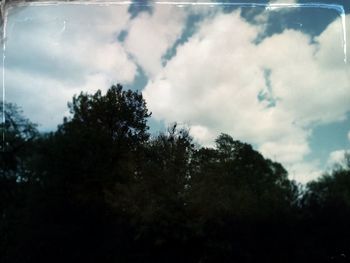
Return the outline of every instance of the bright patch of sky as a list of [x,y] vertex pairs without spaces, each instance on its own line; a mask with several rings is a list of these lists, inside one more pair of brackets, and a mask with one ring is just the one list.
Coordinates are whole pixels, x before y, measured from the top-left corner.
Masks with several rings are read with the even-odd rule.
[[[341,162],[341,158],[350,148],[350,63],[345,63],[344,44],[348,55],[350,43],[344,40],[344,29],[349,38],[350,15],[346,15],[344,27],[339,9],[291,7],[272,9],[261,6],[255,7],[232,5],[153,4],[148,1],[143,3],[103,5],[73,5],[68,3],[52,6],[37,6],[15,7],[9,10],[7,20],[5,49],[5,97],[7,101],[14,102],[23,108],[24,113],[44,131],[54,130],[68,112],[66,105],[73,95],[81,91],[93,92],[98,89],[105,90],[114,83],[121,83],[127,88],[142,91],[152,115],[150,123],[152,133],[163,129],[169,124],[176,121],[189,127],[194,139],[202,145],[211,146],[220,132],[227,133],[240,140],[250,143],[267,157],[282,163],[289,171],[291,178],[304,182],[314,179],[335,162]],[[297,1],[270,1],[270,6],[286,3],[294,5]],[[344,6],[345,12],[349,11],[348,6]]]

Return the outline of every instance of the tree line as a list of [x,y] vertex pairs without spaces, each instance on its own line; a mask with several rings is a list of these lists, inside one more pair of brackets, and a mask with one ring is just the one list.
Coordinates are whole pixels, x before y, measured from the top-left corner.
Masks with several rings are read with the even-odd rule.
[[167,131],[151,136],[148,130],[147,120],[151,115],[141,94],[137,91],[125,90],[119,84],[111,87],[104,95],[99,91],[93,94],[82,93],[74,97],[68,105],[72,116],[64,119],[54,132],[46,133],[38,132],[36,125],[26,118],[16,105],[2,102],[1,110],[4,120],[0,125],[3,137],[0,162],[0,263],[45,262],[247,262],[347,262],[350,255],[350,157],[346,157],[347,165],[335,167],[333,171],[302,187],[288,177],[288,173],[281,164],[265,158],[250,145],[225,134],[218,135],[213,148],[203,147],[194,143],[187,129],[179,128],[174,123]]

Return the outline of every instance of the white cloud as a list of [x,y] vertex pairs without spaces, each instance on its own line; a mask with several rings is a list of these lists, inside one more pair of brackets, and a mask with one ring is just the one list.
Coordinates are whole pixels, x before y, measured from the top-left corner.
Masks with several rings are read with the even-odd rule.
[[[320,174],[318,163],[305,163],[304,159],[310,152],[308,140],[314,126],[342,120],[350,109],[349,66],[344,63],[342,24],[339,19],[330,24],[322,34],[313,40],[307,35],[294,30],[287,30],[267,38],[257,45],[253,41],[264,31],[264,26],[253,26],[240,17],[239,12],[225,14],[213,12],[210,8],[181,8],[174,5],[156,5],[152,14],[143,12],[130,21],[126,5],[104,7],[72,6],[27,8],[9,18],[6,60],[6,93],[8,98],[17,102],[33,121],[45,124],[44,129],[61,122],[62,114],[67,111],[66,104],[73,94],[82,90],[91,92],[100,88],[107,88],[113,82],[131,83],[136,75],[137,68],[133,60],[147,73],[149,81],[143,93],[153,116],[168,123],[176,121],[188,124],[192,135],[202,144],[208,146],[214,144],[214,138],[221,132],[227,133],[238,139],[254,144],[266,156],[284,164],[297,180],[304,182]],[[199,24],[198,31],[183,44],[177,47],[176,54],[162,67],[162,58],[183,32],[188,13],[207,14],[206,19]],[[118,34],[124,30],[128,31],[124,44],[116,41]],[[39,95],[30,99],[33,90]]]
[[292,140],[272,141],[260,144],[259,150],[265,155],[278,160],[278,161],[288,165],[296,163],[302,161],[304,156],[310,152],[309,145],[308,147],[307,143],[303,137],[303,140],[299,142]]
[[[176,50],[176,55],[167,64],[148,84],[143,92],[154,117],[170,122],[176,121],[188,123],[194,136],[204,145],[213,144],[212,139],[221,132],[229,133],[236,138],[255,144],[264,155],[281,162],[288,167],[295,167],[296,176],[301,181],[305,181],[320,173],[318,167],[303,164],[304,157],[310,152],[308,141],[312,128],[321,123],[328,123],[344,119],[350,109],[349,74],[349,66],[344,64],[343,57],[341,25],[340,20],[335,21],[316,39],[317,43],[312,43],[310,37],[298,31],[288,30],[266,39],[257,46],[252,42],[262,29],[248,24],[236,13],[220,14],[203,22],[198,32]],[[265,94],[261,102],[258,98],[259,94]],[[271,73],[267,79],[266,69]],[[270,107],[272,102],[276,103],[275,107]],[[333,52],[334,56],[328,55]]]
[[215,139],[215,135],[206,127],[199,125],[191,125],[190,131],[191,137],[192,135],[194,139],[200,141],[200,142],[204,142],[203,146],[208,147],[212,146],[212,143],[213,145]]
[[88,74],[102,71],[111,76],[117,77],[119,81],[128,82],[132,81],[136,72],[136,66],[127,58],[127,54],[116,40],[117,34],[125,27],[129,17],[126,6],[113,6],[109,8],[94,6],[71,6],[62,5],[54,7],[27,7],[20,12],[16,12],[9,17],[6,54],[7,58],[6,67],[22,68],[27,71],[40,74],[48,74],[52,77],[62,80],[81,80]]
[[[201,30],[185,44],[177,49],[177,55],[167,63],[166,67],[159,73],[155,79],[150,81],[144,92],[149,105],[155,110],[155,116],[169,120],[175,120],[179,117],[185,121],[189,121],[198,119],[202,116],[206,122],[215,122],[217,109],[226,110],[227,104],[226,102],[219,105],[211,103],[212,101],[216,102],[223,98],[230,98],[230,91],[225,84],[234,78],[244,86],[246,80],[241,71],[250,72],[258,72],[254,65],[252,69],[248,68],[237,72],[240,68],[239,63],[233,65],[232,61],[240,56],[249,55],[249,45],[246,47],[240,46],[241,40],[254,37],[254,29],[248,25],[241,22],[238,16],[223,16],[223,15],[213,21],[208,21],[203,25]],[[225,42],[235,45],[238,50],[230,53],[231,48]],[[227,23],[235,25],[236,33],[230,31],[230,27],[227,27]],[[251,85],[249,89],[253,92],[257,89],[255,85]],[[221,37],[224,35],[227,37],[225,40]],[[227,108],[231,111],[232,105]],[[244,30],[249,28],[249,32]],[[247,33],[244,35],[239,32]],[[245,104],[242,100],[241,104]],[[226,59],[223,58],[227,55]]]
[[[244,22],[237,13],[233,15],[221,15],[212,20],[204,22],[199,32],[185,44],[178,48],[176,57],[172,59],[154,81],[150,82],[144,93],[149,104],[157,117],[172,121],[178,119],[198,125],[205,126],[211,129],[215,126],[223,132],[229,132],[238,138],[262,141],[271,135],[271,139],[281,139],[284,135],[293,125],[287,112],[278,111],[273,108],[268,108],[257,100],[258,93],[266,87],[264,78],[263,69],[258,63],[251,63],[257,60],[256,46],[252,42],[257,33],[257,29]],[[279,122],[282,129],[275,129],[275,119]]]
[[67,101],[70,101],[73,95],[82,91],[94,92],[98,89],[107,89],[112,83],[119,82],[127,84],[134,80],[137,70],[136,65],[128,58],[128,54],[117,40],[118,34],[127,27],[129,16],[126,5],[106,6],[63,5],[59,6],[43,6],[29,7],[13,12],[8,19],[6,47],[5,76],[6,100],[15,102],[24,109],[24,113],[33,121],[42,124],[42,129],[53,129],[62,119],[67,110]]
[[125,41],[125,48],[135,59],[139,65],[143,68],[148,76],[152,77],[159,72],[162,66],[162,57],[180,36],[185,23],[186,14],[185,9],[172,5],[158,5],[160,4],[154,6],[153,14],[146,13],[142,13],[132,20],[129,27],[127,37]]
[[[285,31],[281,34],[273,36],[263,41],[259,46],[259,59],[265,67],[271,69],[271,83],[274,92],[274,96],[281,99],[281,106],[288,112],[293,114],[295,120],[302,125],[307,125],[313,122],[323,123],[327,123],[344,119],[349,108],[350,95],[348,86],[349,76],[349,66],[344,64],[343,59],[342,45],[339,45],[342,41],[333,37],[334,35],[333,31],[328,29],[316,39],[320,44],[310,44],[310,39],[305,35],[300,32],[289,30]],[[334,28],[341,30],[341,24],[338,20],[334,22]],[[324,44],[331,41],[331,38],[334,43],[331,50]],[[333,57],[328,59],[324,58],[326,53],[333,52]],[[334,56],[340,59],[336,62],[332,61]],[[337,68],[332,64],[337,63]]]
[[[39,124],[39,129],[47,131],[56,128],[57,124],[62,123],[63,117],[69,115],[69,111],[67,107],[67,102],[71,101],[74,94],[78,94],[82,91],[90,93],[94,92],[98,89],[102,89],[106,88],[111,84],[104,74],[89,75],[81,85],[71,86],[67,87],[66,83],[46,76],[38,77],[27,72],[12,70],[6,70],[6,82],[9,84],[5,86],[6,98],[13,98],[17,105],[21,106],[25,115],[33,122]],[[35,87],[35,92],[30,88],[25,87]]]
[[332,151],[329,155],[329,157],[327,163],[328,167],[331,168],[335,165],[339,165],[344,166],[345,164],[345,156],[346,154],[350,154],[350,150],[340,149],[341,150]]
[[[76,89],[69,89],[60,81],[43,76],[39,78],[38,77],[27,72],[11,70],[6,70],[6,83],[9,83],[5,86],[6,98],[12,98],[9,102],[14,102],[22,108],[26,116],[33,122],[39,124],[40,129],[46,130],[55,128],[58,123],[62,123],[63,116],[68,114],[67,103],[71,98],[74,93],[79,93],[80,91]],[[32,92],[34,88],[36,92]]]
[[320,163],[317,161],[309,162],[305,162],[301,161],[303,162],[298,162],[284,166],[289,171],[289,175],[290,179],[291,179],[304,184],[312,180],[316,179],[324,173],[324,171],[320,169]]

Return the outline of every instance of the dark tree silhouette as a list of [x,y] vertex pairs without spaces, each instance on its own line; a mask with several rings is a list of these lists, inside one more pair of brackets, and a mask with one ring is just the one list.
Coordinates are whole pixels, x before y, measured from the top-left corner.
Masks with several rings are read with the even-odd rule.
[[20,108],[13,104],[0,102],[0,117],[2,121],[0,125],[1,139],[1,156],[0,161],[1,177],[11,177],[16,180],[20,180],[19,176],[25,172],[23,168],[23,156],[29,153],[26,152],[31,141],[39,135],[35,124],[31,123],[28,119],[24,117]]
[[130,90],[124,91],[121,85],[113,86],[103,95],[100,90],[93,94],[80,93],[68,105],[71,113],[54,132],[39,135],[35,125],[25,118],[16,105],[6,104],[7,108],[1,110],[6,116],[0,127],[5,139],[2,145],[0,175],[0,262],[8,263],[73,262],[260,262],[345,262],[350,253],[350,157],[347,155],[347,166],[338,166],[331,172],[301,188],[288,178],[288,174],[282,165],[265,158],[250,145],[234,139],[230,135],[222,134],[215,140],[215,147],[208,148],[195,144],[187,129],[179,129],[176,124],[170,126],[167,132],[151,137],[148,131],[147,120],[150,115],[141,94]]
[[[125,213],[124,209],[115,210],[108,200],[110,195],[120,195],[112,192],[118,184],[126,188],[134,179],[134,175],[139,169],[137,164],[143,145],[147,141],[148,137],[146,120],[150,115],[141,94],[131,91],[123,91],[121,86],[117,85],[110,88],[103,96],[100,90],[92,95],[82,93],[74,97],[69,106],[72,116],[63,120],[57,131],[43,136],[35,142],[37,146],[34,160],[31,163],[31,170],[39,182],[27,210],[31,217],[28,221],[26,241],[19,244],[21,250],[30,255],[33,262],[49,262],[76,261],[113,261],[118,253],[128,244],[123,237],[123,233],[128,230],[127,218],[122,217]],[[110,249],[115,249],[116,253],[109,253]]]
[[308,183],[306,192],[303,197],[303,205],[305,221],[305,231],[313,245],[312,250],[319,252],[309,256],[311,260],[320,260],[326,257],[329,261],[336,262],[347,262],[350,254],[350,200],[350,156],[346,153],[345,158],[346,161],[344,166],[340,165],[336,165],[330,173],[326,173],[317,180]]
[[[230,135],[222,134],[216,139],[216,149],[201,148],[195,155],[193,161],[194,171],[191,178],[191,196],[190,203],[193,218],[197,221],[196,227],[199,235],[204,241],[206,248],[201,255],[211,262],[219,261],[227,262],[233,259],[244,262],[248,259],[252,260],[256,256],[255,260],[273,260],[273,258],[264,257],[263,250],[267,254],[271,253],[270,249],[275,243],[274,237],[282,228],[285,233],[289,232],[286,219],[291,215],[292,205],[296,197],[295,192],[296,185],[287,179],[287,173],[281,165],[265,159],[249,145],[235,140]],[[275,251],[274,257],[283,260],[284,246],[280,246],[281,251]]]
[[0,164],[0,256],[0,260],[8,260],[11,256],[11,252],[16,245],[17,240],[16,236],[20,234],[18,230],[18,223],[21,219],[24,206],[26,199],[26,189],[29,183],[28,164],[33,148],[33,140],[39,135],[35,125],[25,118],[20,108],[13,104],[0,102],[0,117],[1,121],[0,128],[1,141]]

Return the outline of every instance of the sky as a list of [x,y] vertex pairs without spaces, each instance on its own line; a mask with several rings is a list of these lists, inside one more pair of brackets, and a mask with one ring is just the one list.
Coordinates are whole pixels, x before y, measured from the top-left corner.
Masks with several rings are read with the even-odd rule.
[[215,2],[170,3],[158,2],[99,4],[86,4],[68,3],[56,5],[30,5],[14,6],[8,10],[5,32],[3,87],[6,101],[16,103],[31,121],[38,124],[41,131],[53,131],[69,113],[67,106],[73,95],[82,91],[92,93],[99,89],[106,91],[112,84],[121,83],[124,87],[142,92],[152,116],[149,123],[152,133],[164,130],[169,124],[176,122],[190,129],[190,133],[198,144],[209,147],[214,146],[215,138],[221,133],[228,133],[235,139],[249,143],[266,157],[283,164],[288,171],[291,179],[304,183],[316,178],[342,160],[345,152],[350,151],[350,41],[350,8],[340,1],[327,5],[308,5],[307,1],[277,0],[253,5],[254,1],[241,5],[226,1],[220,4]]

